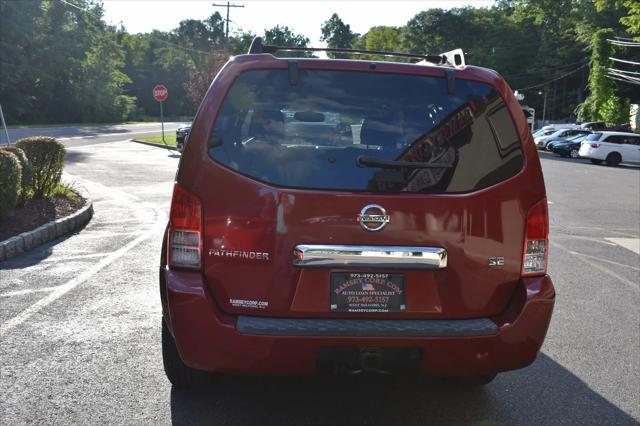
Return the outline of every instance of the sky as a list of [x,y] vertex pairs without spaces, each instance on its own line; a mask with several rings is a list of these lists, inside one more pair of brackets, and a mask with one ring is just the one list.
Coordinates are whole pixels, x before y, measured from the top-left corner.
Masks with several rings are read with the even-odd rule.
[[[276,25],[286,25],[295,32],[306,35],[310,40],[310,45],[320,46],[320,27],[333,13],[337,13],[345,23],[349,24],[355,33],[366,33],[370,27],[378,25],[402,26],[412,17],[419,12],[430,8],[446,8],[467,6],[484,7],[493,5],[493,0],[440,0],[436,1],[376,0],[350,0],[336,1],[294,0],[282,1],[252,0],[230,2],[244,7],[230,9],[230,32],[240,28],[245,31],[251,31],[259,35],[263,34],[265,28],[270,28]],[[103,0],[106,20],[112,24],[122,24],[130,33],[149,32],[155,29],[166,31],[176,28],[182,19],[204,19],[217,10],[225,17],[226,7],[212,7],[213,0]],[[217,4],[226,4],[226,0],[216,0]]]

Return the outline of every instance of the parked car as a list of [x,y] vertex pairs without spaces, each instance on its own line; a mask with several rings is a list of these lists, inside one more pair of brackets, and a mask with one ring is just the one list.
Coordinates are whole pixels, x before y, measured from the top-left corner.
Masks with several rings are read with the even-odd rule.
[[589,133],[575,136],[563,141],[559,142],[553,142],[548,145],[551,151],[563,157],[579,158],[579,152],[582,142],[591,134]]
[[[517,101],[499,74],[481,67],[302,58],[276,58],[277,46],[263,46],[256,37],[248,54],[235,56],[218,73],[204,99],[178,167],[161,259],[162,349],[166,375],[175,386],[189,386],[208,381],[212,373],[267,374],[403,373],[469,377],[479,384],[489,383],[498,372],[525,367],[534,361],[544,339],[553,310],[555,291],[547,270],[549,228],[546,193],[539,158]],[[320,124],[330,118],[352,134],[348,145]],[[295,122],[305,130],[297,133],[286,127]]]
[[591,131],[587,130],[572,129],[565,132],[562,136],[556,137],[551,137],[545,141],[545,149],[549,151],[553,151],[554,144],[563,143],[577,136],[583,137],[592,133]]
[[538,149],[546,149],[548,144],[552,141],[563,140],[569,137],[575,136],[581,134],[589,133],[591,131],[574,128],[564,128],[566,129],[561,129],[549,135],[541,136],[534,139]]
[[191,129],[191,125],[187,125],[179,128],[176,131],[176,147],[179,152],[183,152],[184,146],[185,145]]
[[580,126],[583,129],[594,131],[601,131],[606,129],[607,128],[605,123],[601,121],[595,121],[593,122],[589,122],[581,123]]
[[593,164],[600,164],[604,161],[608,166],[616,166],[623,162],[636,163],[640,163],[640,135],[635,133],[602,131],[588,136],[580,147],[579,154],[582,157],[589,158]]

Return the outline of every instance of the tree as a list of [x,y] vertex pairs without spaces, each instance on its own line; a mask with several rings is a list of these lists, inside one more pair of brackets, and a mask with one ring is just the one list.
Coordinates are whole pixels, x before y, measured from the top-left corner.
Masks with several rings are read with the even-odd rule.
[[[353,33],[351,30],[350,25],[344,23],[337,14],[334,13],[328,20],[324,22],[321,28],[321,34],[320,41],[327,43],[327,47],[332,48],[350,48],[358,36],[358,34]],[[348,54],[332,53],[328,53],[328,56],[334,58],[344,58],[349,56]]]
[[[293,47],[308,47],[309,39],[305,36],[301,34],[296,34],[286,26],[275,25],[275,27],[265,30],[263,43],[271,45]],[[277,56],[288,57],[312,57],[312,55],[307,52],[279,52]]]
[[223,51],[219,51],[213,53],[208,56],[206,65],[197,69],[188,72],[186,81],[183,83],[184,89],[194,111],[196,111],[205,95],[215,76],[223,66],[227,59],[227,54]]
[[609,29],[600,29],[593,35],[592,48],[592,53],[590,63],[590,72],[588,84],[590,92],[589,96],[576,110],[579,120],[602,120],[610,124],[619,124],[624,121],[628,121],[629,107],[629,99],[620,99],[615,92],[615,82],[608,77],[607,69],[612,66],[612,62],[610,58],[613,54],[613,46],[606,40],[613,38],[615,34],[613,30]]

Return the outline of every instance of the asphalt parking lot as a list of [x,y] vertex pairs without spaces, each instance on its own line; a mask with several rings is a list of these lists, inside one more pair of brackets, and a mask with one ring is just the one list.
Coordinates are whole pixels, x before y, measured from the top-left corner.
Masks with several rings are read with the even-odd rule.
[[189,391],[173,390],[163,373],[160,349],[160,305],[157,290],[157,267],[162,231],[166,222],[173,178],[179,157],[168,150],[97,136],[88,141],[74,139],[68,150],[67,179],[85,187],[93,197],[95,217],[83,231],[42,247],[0,265],[0,423],[5,424],[262,424],[483,424],[637,424],[640,417],[640,168],[633,166],[611,168],[541,153],[549,201],[551,233],[550,272],[557,290],[557,301],[548,336],[537,361],[528,368],[500,375],[486,388],[462,388],[451,384],[384,377],[357,377],[336,379],[223,377],[214,387]]

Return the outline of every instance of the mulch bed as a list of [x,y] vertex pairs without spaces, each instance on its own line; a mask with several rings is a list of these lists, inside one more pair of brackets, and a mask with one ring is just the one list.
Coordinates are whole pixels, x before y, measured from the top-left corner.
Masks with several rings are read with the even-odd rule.
[[73,213],[83,207],[86,200],[78,195],[75,199],[71,199],[64,196],[56,195],[46,199],[38,200],[30,200],[22,207],[16,208],[11,215],[0,222],[0,242],[24,232],[32,230],[53,220],[65,217]]

